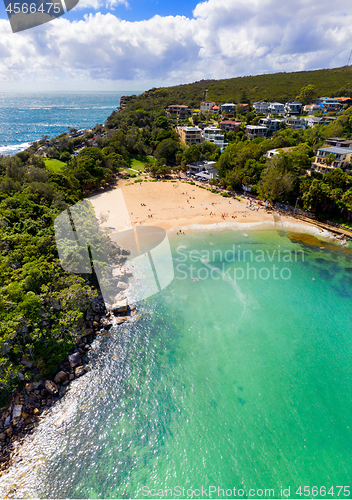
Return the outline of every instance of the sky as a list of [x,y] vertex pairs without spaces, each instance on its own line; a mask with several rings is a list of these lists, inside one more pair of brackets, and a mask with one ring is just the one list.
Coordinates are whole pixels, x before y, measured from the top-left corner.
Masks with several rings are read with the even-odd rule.
[[194,0],[81,0],[75,8],[63,16],[43,25],[17,33],[12,33],[3,2],[0,0],[0,91],[97,90],[117,90],[142,91],[150,88],[188,83],[204,79],[218,79],[283,71],[287,72],[345,66],[348,62],[352,46],[352,12],[350,0],[208,0],[201,2]]

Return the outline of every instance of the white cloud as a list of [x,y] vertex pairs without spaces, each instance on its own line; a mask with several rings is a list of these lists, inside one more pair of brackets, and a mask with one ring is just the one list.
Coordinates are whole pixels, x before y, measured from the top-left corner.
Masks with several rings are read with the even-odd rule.
[[[193,81],[205,78],[219,78],[278,71],[292,71],[325,67],[336,67],[346,64],[351,47],[352,12],[346,0],[320,0],[293,0],[284,3],[280,0],[209,0],[196,5],[193,20],[182,16],[155,16],[149,20],[132,23],[120,20],[110,13],[106,14],[85,15],[83,20],[70,22],[63,17],[43,26],[14,35],[10,32],[8,21],[0,20],[0,28],[3,33],[0,44],[0,73],[2,81],[20,80],[71,81],[119,81],[130,82],[136,89],[136,83],[155,82],[159,85]],[[80,0],[88,2],[92,8],[102,0]],[[118,3],[125,0],[103,0]]]

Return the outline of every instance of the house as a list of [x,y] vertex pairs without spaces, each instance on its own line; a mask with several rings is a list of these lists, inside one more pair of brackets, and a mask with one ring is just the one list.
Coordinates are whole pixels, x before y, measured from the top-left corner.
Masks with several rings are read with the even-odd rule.
[[213,126],[210,126],[203,129],[203,140],[206,141],[210,142],[214,144],[222,149],[225,149],[228,144],[224,140],[224,134],[222,130],[218,128]]
[[285,108],[284,104],[276,102],[269,104],[269,113],[280,114],[285,114]]
[[269,102],[259,101],[253,103],[253,107],[256,113],[259,114],[265,114],[269,113]]
[[352,140],[349,140],[341,138],[329,138],[325,140],[323,145],[325,148],[325,146],[329,147],[331,146],[335,147],[348,148],[352,148]]
[[281,153],[279,152],[287,152],[291,151],[294,147],[286,147],[284,148],[279,148],[268,150],[266,154],[264,154],[265,157],[269,159],[277,155]]
[[347,105],[348,106],[352,105],[352,99],[349,97],[336,97],[335,99],[343,105]]
[[166,113],[171,116],[171,117],[184,119],[191,114],[191,111],[188,106],[182,105],[169,105],[166,109]]
[[250,110],[250,105],[247,103],[241,103],[238,105],[243,106],[245,112],[249,112]]
[[198,127],[192,127],[182,126],[184,127],[179,126],[178,128],[177,126],[177,133],[179,134],[181,142],[185,144],[193,145],[194,144],[199,144],[204,141],[203,140],[203,134],[202,130]]
[[267,136],[268,131],[267,127],[256,125],[247,125],[245,129],[245,134],[249,140],[252,140],[259,137],[263,137],[263,138]]
[[285,105],[285,110],[287,114],[292,115],[297,115],[301,114],[302,108],[302,104],[299,102],[287,102]]
[[304,120],[303,120],[298,116],[291,116],[285,119],[286,126],[289,128],[296,129],[302,129],[306,128],[306,124]]
[[202,101],[200,105],[200,111],[203,112],[207,112],[211,111],[216,104],[215,102],[209,101]]
[[[321,173],[325,173],[336,168],[346,169],[350,170],[352,166],[350,162],[352,153],[352,148],[343,147],[337,146],[339,147],[323,147],[318,149],[315,161],[311,165],[311,169]],[[330,155],[334,155],[331,163],[327,160],[330,159]]]
[[341,110],[343,105],[343,104],[334,98],[325,97],[321,97],[317,99],[316,100],[316,104],[320,105],[322,109],[326,112],[336,112]]
[[212,110],[211,110],[213,114],[218,114],[220,110],[219,106],[215,105],[216,106],[213,106]]
[[322,110],[321,106],[320,106],[316,104],[309,104],[304,106],[303,110],[309,114],[307,115],[311,115],[315,113],[316,112],[321,112]]
[[220,128],[226,131],[226,132],[231,131],[235,132],[235,133],[239,132],[241,123],[239,122],[234,121],[230,120],[225,120],[221,122],[220,123]]
[[267,128],[268,131],[267,136],[271,136],[272,135],[277,131],[279,130],[280,125],[283,121],[284,120],[280,120],[271,118],[260,118],[258,124]]
[[205,180],[209,182],[211,179],[215,179],[219,177],[218,172],[218,171],[214,166],[213,168],[209,168],[206,170],[204,170],[196,174],[194,176],[200,180]]
[[236,105],[232,103],[225,103],[221,105],[221,112],[224,113],[224,112],[229,113],[235,113],[236,109]]
[[215,168],[216,161],[200,161],[186,165],[188,170],[187,173],[190,174],[197,174],[204,171],[208,171],[214,168]]
[[325,119],[324,117],[306,116],[308,117],[304,117],[304,121],[305,121],[307,126],[311,128],[312,128],[316,125],[325,125],[326,123]]

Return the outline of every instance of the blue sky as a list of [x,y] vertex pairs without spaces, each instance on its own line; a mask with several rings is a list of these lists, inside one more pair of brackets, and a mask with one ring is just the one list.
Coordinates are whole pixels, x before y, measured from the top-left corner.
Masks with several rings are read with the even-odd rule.
[[295,71],[343,66],[347,63],[352,46],[352,12],[350,0],[220,0],[189,1],[125,0],[80,0],[78,6],[63,16],[41,26],[13,34],[3,5],[0,14],[0,91],[13,90],[142,90],[155,86],[167,86],[210,78],[216,79],[283,71]]
[[[130,22],[146,20],[149,19],[155,15],[166,16],[170,16],[183,15],[187,17],[192,17],[192,12],[197,4],[197,1],[177,0],[164,1],[154,0],[128,0],[128,2],[115,5],[114,8],[103,6],[98,10],[105,14],[109,12],[113,13],[116,17]],[[93,8],[86,8],[82,9],[77,7],[66,16],[68,19],[73,20],[83,19],[84,14],[97,11]],[[0,17],[3,19],[7,19],[4,3],[1,0],[0,5]]]

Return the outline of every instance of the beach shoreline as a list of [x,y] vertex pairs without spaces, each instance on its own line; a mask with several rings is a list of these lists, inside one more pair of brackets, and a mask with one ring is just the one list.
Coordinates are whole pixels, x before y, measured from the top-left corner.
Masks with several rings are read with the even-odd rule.
[[[162,228],[169,234],[175,234],[180,231],[228,230],[261,230],[278,229],[311,234],[324,238],[332,239],[341,242],[341,237],[334,235],[334,228],[329,229],[320,226],[313,221],[307,221],[287,215],[282,215],[274,210],[267,210],[262,203],[250,198],[240,197],[223,197],[220,192],[214,193],[209,189],[199,184],[192,184],[184,180],[158,181],[145,178],[138,182],[129,180],[120,180],[113,189],[99,193],[89,198],[93,205],[97,216],[105,218],[104,226],[113,230],[119,231],[136,226],[156,226]],[[120,207],[122,198],[125,207]],[[123,212],[121,221],[117,218]]]

